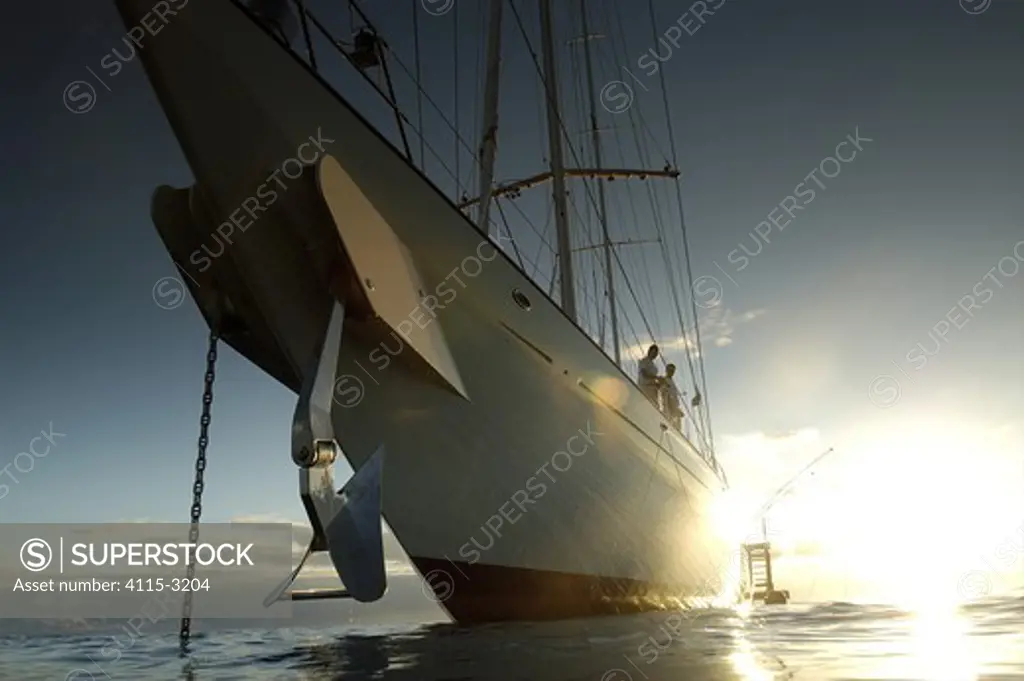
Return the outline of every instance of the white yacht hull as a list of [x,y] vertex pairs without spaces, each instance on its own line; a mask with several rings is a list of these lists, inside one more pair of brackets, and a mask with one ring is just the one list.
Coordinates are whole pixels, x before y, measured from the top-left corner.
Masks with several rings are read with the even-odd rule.
[[[230,318],[235,328],[223,331],[228,343],[295,391],[317,351],[337,289],[339,261],[347,266],[348,293],[363,300],[345,321],[333,421],[345,457],[356,468],[384,444],[384,515],[397,537],[450,614],[460,622],[564,617],[675,606],[691,598],[714,595],[730,549],[715,533],[709,509],[725,485],[709,464],[673,429],[604,353],[533,283],[361,117],[230,0],[203,0],[182,8],[141,52],[148,74],[198,182],[194,192],[161,189],[154,200],[154,220],[208,322]],[[352,242],[370,222],[386,225],[432,304],[414,305],[405,320],[382,319],[374,291],[390,291],[394,269],[357,256]],[[244,232],[233,231],[226,248],[213,229],[258,193],[257,188],[312,135],[324,151]],[[348,216],[325,210],[313,168],[329,154],[363,196]],[[134,26],[156,3],[151,0],[117,0],[127,26]]]

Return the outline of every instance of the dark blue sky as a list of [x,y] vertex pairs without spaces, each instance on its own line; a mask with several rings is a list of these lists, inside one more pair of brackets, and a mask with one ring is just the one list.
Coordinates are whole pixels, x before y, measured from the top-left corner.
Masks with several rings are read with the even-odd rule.
[[[735,479],[765,469],[764,450],[797,468],[786,447],[763,447],[795,432],[814,433],[810,447],[847,443],[853,460],[898,436],[921,445],[937,465],[956,464],[959,456],[1021,462],[1024,367],[1024,244],[1024,178],[1024,81],[1024,2],[996,1],[981,14],[969,14],[954,0],[907,1],[754,2],[726,1],[694,35],[685,35],[662,66],[671,93],[694,257],[694,276],[715,278],[722,287],[720,304],[705,311],[705,357],[716,432]],[[145,518],[176,521],[187,518],[205,349],[205,329],[191,301],[169,311],[154,304],[153,284],[175,272],[147,214],[154,186],[191,184],[191,174],[136,59],[99,91],[95,109],[76,116],[61,101],[67,83],[88,76],[125,34],[110,2],[22,3],[0,30],[8,57],[2,72],[3,218],[0,236],[0,467],[8,464],[48,425],[66,436],[26,474],[16,471],[0,507],[2,521],[104,521]],[[288,440],[293,396],[226,349],[218,371],[206,509],[211,521],[254,515],[302,520]],[[774,229],[742,272],[734,264],[738,248],[759,249],[755,229],[855,129],[871,140],[782,232]],[[502,151],[505,168],[538,168],[542,151],[526,151],[535,138],[517,131],[517,120],[535,116],[536,104],[522,102],[533,89],[513,80],[504,95]],[[440,102],[452,101],[451,17],[424,14],[424,81]],[[653,43],[647,18],[625,11],[630,52],[624,64],[644,85],[604,66],[601,83],[620,77],[634,86],[637,107],[660,108],[659,79],[645,77],[636,62]],[[368,11],[395,45],[408,45],[409,11],[384,13],[379,2],[366,2]],[[987,443],[991,451],[931,450],[941,430],[973,436],[949,441]],[[476,9],[464,13],[462,59],[476,58]],[[936,328],[968,293],[979,303],[968,318],[957,312],[939,343]],[[659,2],[657,24],[664,32],[686,8],[681,3]],[[508,30],[509,70],[523,65],[510,16]],[[594,30],[617,30],[594,19]],[[987,280],[990,297],[974,288]]]

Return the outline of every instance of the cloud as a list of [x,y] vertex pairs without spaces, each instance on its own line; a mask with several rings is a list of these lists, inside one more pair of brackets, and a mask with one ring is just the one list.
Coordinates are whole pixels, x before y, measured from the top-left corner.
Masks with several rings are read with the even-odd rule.
[[386,563],[387,574],[390,576],[409,575],[415,575],[416,572],[412,565],[406,561],[402,560],[388,559]]
[[821,442],[821,432],[816,427],[804,427],[785,431],[765,431],[761,430],[740,434],[723,434],[721,438],[722,444],[720,448],[727,455],[736,456],[758,461],[771,461],[777,463],[779,457],[812,444],[816,446]]
[[702,338],[713,339],[714,344],[718,347],[724,347],[733,343],[733,337],[738,326],[749,323],[762,316],[768,312],[764,309],[755,309],[740,313],[736,313],[722,305],[709,309],[700,322],[700,327]]
[[784,485],[805,466],[826,449],[820,430],[810,426],[792,430],[774,432],[761,430],[738,434],[723,434],[719,439],[718,456],[729,473],[731,487],[758,504],[767,502],[780,486]]
[[308,526],[308,522],[302,521],[297,521],[278,514],[245,514],[232,517],[228,522],[235,523],[272,524],[281,524],[304,525]]
[[[296,563],[304,553],[312,536],[312,528],[308,521],[297,521],[288,519],[283,516],[270,514],[251,514],[234,517],[231,522],[236,523],[275,524],[291,524],[293,533],[292,554]],[[389,576],[412,576],[417,574],[398,541],[384,522],[382,526],[386,571]],[[316,553],[311,556],[304,567],[298,582],[305,584],[311,581],[322,587],[325,582],[338,582],[337,573],[326,553]]]
[[[737,327],[753,321],[767,313],[766,309],[760,308],[737,313],[720,305],[705,311],[699,322],[700,335],[703,344],[711,343],[716,347],[727,347],[733,343]],[[696,334],[691,331],[685,335],[654,340],[664,350],[690,350],[694,357],[701,356],[696,340]],[[625,348],[622,354],[635,360],[642,358],[646,353],[649,343],[638,343]]]

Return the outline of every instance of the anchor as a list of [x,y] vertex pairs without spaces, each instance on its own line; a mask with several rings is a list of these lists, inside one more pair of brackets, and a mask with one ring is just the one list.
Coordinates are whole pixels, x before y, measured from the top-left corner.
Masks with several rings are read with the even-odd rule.
[[[312,527],[313,536],[303,556],[291,574],[263,600],[266,608],[281,600],[308,600],[350,598],[360,602],[372,602],[381,599],[387,587],[382,535],[381,486],[384,451],[383,445],[357,470],[340,491],[335,492],[333,466],[342,451],[334,435],[332,418],[333,396],[345,309],[341,303],[335,301],[321,349],[303,383],[293,418],[292,435],[292,458],[299,467],[300,495]],[[311,554],[327,551],[345,588],[331,588],[295,590],[291,588]]]

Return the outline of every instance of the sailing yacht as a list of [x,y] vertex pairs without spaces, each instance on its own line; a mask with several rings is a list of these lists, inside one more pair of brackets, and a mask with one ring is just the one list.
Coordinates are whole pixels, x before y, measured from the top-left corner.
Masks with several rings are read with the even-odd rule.
[[[714,454],[705,403],[696,401],[687,438],[643,395],[626,371],[612,282],[619,256],[602,213],[603,235],[593,251],[604,256],[602,307],[611,306],[612,339],[590,327],[574,286],[579,262],[567,198],[582,182],[589,201],[609,179],[661,176],[675,183],[675,170],[581,168],[564,152],[567,131],[559,110],[550,0],[537,3],[543,38],[550,167],[532,180],[500,186],[495,180],[498,86],[489,80],[480,155],[480,196],[462,201],[446,194],[417,166],[407,144],[393,144],[319,73],[312,35],[328,29],[302,2],[248,6],[234,0],[205,0],[182,7],[140,53],[147,76],[196,179],[190,188],[158,187],[151,202],[154,224],[213,335],[297,394],[292,457],[299,469],[300,492],[316,535],[308,553],[328,550],[347,591],[321,595],[373,600],[383,595],[379,532],[381,514],[443,607],[459,622],[547,619],[675,607],[717,593],[729,548],[716,529],[710,510],[728,485]],[[516,260],[516,236],[493,219],[512,194],[549,188],[557,230],[558,297]],[[345,55],[358,68],[381,68],[388,48],[368,39]],[[488,69],[494,76],[500,56],[502,1],[490,4]],[[154,0],[115,0],[126,27],[139,26],[154,9]],[[357,473],[339,494],[331,468],[342,455]],[[691,351],[697,310],[681,345]]]

